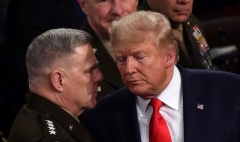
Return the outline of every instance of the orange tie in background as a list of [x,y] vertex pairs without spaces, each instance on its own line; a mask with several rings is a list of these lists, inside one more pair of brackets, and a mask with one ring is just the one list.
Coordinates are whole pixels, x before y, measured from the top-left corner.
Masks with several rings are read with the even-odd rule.
[[171,137],[169,132],[168,127],[164,119],[160,113],[159,112],[160,107],[164,104],[159,100],[155,98],[153,98],[149,103],[153,108],[153,112],[150,120],[149,127],[149,142],[171,142]]

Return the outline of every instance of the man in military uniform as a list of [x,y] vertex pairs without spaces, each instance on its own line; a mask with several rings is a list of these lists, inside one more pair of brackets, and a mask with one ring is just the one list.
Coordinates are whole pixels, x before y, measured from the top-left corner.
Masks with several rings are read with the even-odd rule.
[[141,4],[138,10],[149,10],[153,11],[158,12],[165,15],[169,20],[171,23],[173,33],[179,44],[179,60],[178,64],[186,68],[190,68],[211,69],[212,67],[212,62],[209,53],[209,47],[204,37],[204,34],[199,22],[199,21],[192,13],[192,9],[193,1],[195,0],[144,0]]
[[100,63],[99,67],[104,77],[104,81],[100,83],[98,95],[97,99],[101,98],[108,94],[110,94],[123,87],[124,87],[121,77],[118,70],[110,44],[108,31],[113,21],[116,21],[136,11],[137,10],[138,0],[110,0],[106,1],[92,0],[78,0],[83,12],[87,15],[87,20],[83,24],[80,29],[87,32],[92,36],[93,40],[91,44],[94,49],[96,58]]
[[26,58],[26,65],[29,77],[29,88],[31,92],[29,95],[28,102],[20,111],[12,126],[8,141],[10,142],[21,141],[27,142],[40,141],[64,141],[75,142],[73,141],[90,142],[94,142],[94,139],[82,123],[76,118],[88,108],[92,108],[95,107],[97,102],[96,100],[98,83],[104,79],[98,67],[98,62],[95,57],[90,42],[92,37],[87,33],[79,30],[67,29],[54,29],[46,32],[35,38],[28,48]]

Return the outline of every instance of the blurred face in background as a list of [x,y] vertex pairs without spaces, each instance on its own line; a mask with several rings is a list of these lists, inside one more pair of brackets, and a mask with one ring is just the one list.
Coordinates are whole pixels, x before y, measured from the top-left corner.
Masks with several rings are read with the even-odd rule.
[[163,14],[168,17],[172,24],[178,24],[186,21],[192,12],[193,0],[147,0],[148,4],[153,11],[159,12]]
[[109,39],[108,31],[111,26],[112,22],[132,13],[136,11],[138,3],[138,0],[78,0],[79,3],[83,11],[87,16],[88,21],[90,25],[96,34],[100,36],[101,38],[105,39]]

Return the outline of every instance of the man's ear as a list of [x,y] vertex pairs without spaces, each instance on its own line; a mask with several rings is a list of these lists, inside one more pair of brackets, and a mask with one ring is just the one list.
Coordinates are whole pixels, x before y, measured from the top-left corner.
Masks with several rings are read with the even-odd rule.
[[166,61],[165,59],[167,67],[171,67],[171,66],[175,65],[175,61],[177,57],[176,58],[177,54],[176,56],[176,50],[174,46],[173,45],[169,45],[166,49],[166,53],[165,51],[166,55],[165,53],[166,59],[165,57]]
[[63,72],[58,70],[54,70],[50,75],[50,80],[52,81],[50,81],[53,88],[54,89],[57,91],[62,92],[63,92],[64,85],[63,87],[64,83],[64,74]]
[[83,12],[87,15],[88,11],[87,13],[87,7],[86,9],[87,2],[86,1],[88,0],[77,0]]
[[[136,3],[136,10],[138,6],[138,3],[141,1],[137,0],[136,1],[135,5]],[[140,4],[141,4],[141,3],[140,2]]]

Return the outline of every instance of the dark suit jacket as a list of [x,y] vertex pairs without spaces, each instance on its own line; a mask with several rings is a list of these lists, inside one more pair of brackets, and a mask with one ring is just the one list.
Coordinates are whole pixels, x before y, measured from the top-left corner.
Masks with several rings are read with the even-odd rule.
[[[240,76],[234,74],[217,71],[200,70],[190,69],[185,69],[179,66],[178,67],[182,78],[183,100],[184,135],[184,142],[239,142],[240,116]],[[87,112],[85,119],[85,123],[87,127],[98,142],[141,142],[136,108],[135,95],[131,93],[128,89],[124,88],[100,100],[96,108]],[[204,110],[197,109],[197,103],[204,105]]]
[[[181,47],[179,49],[179,62],[177,63],[186,68],[193,68],[204,69],[204,67],[200,60],[200,53],[199,44],[192,34],[194,32],[193,27],[196,24],[204,36],[205,35],[203,30],[198,19],[193,15],[191,14],[186,22],[183,23],[183,36],[185,44],[192,61],[192,64],[190,64],[190,63],[183,51]],[[147,3],[146,0],[143,0],[143,1],[139,7],[138,10],[144,10],[151,11],[151,9]],[[208,53],[209,55],[209,52]]]
[[[8,142],[32,142],[43,141],[48,142],[52,141],[69,142],[95,142],[95,141],[83,124],[76,122],[78,121],[74,118],[64,110],[55,104],[35,94],[31,94],[28,101],[28,104],[23,107],[19,113],[11,129],[9,137]],[[49,128],[52,127],[52,129]]]
[[118,70],[116,62],[115,62],[107,51],[98,37],[90,26],[87,20],[86,20],[80,29],[85,31],[89,33],[92,37],[92,43],[91,45],[93,49],[96,49],[95,55],[97,59],[99,62],[99,68],[102,73],[104,77],[104,81],[100,83],[101,89],[100,93],[99,91],[97,99],[99,99],[106,95],[114,92],[119,89],[123,87],[124,85],[121,78],[120,74]]

